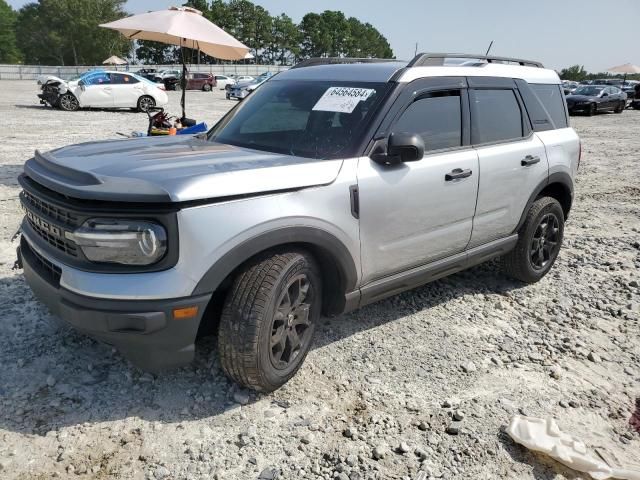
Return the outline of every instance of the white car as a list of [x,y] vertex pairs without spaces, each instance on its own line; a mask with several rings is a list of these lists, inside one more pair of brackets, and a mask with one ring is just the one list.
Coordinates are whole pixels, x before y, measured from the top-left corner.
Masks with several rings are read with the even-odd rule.
[[180,78],[182,74],[182,70],[171,69],[169,70],[163,70],[157,73],[156,73],[155,77],[156,81],[160,82],[160,83],[169,78]]
[[153,106],[163,106],[168,104],[168,97],[163,87],[133,73],[113,71],[90,71],[75,79],[66,81],[54,76],[48,76],[38,80],[38,84],[42,85],[42,91],[38,96],[42,104],[46,104],[68,111],[74,111],[80,108],[134,108],[140,111],[146,111]]
[[234,78],[224,75],[215,75],[216,83],[217,87],[224,90],[227,85],[233,85],[237,82]]

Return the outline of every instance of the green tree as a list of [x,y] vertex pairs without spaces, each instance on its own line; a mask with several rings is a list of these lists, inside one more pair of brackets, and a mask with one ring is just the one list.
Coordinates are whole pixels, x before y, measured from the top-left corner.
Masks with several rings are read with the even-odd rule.
[[126,15],[122,7],[126,0],[41,0],[26,5],[19,11],[16,29],[17,40],[24,54],[26,63],[74,65],[87,65],[99,63],[110,55],[127,56],[132,44],[117,32],[97,27],[101,24],[118,19]]
[[292,19],[283,13],[277,17],[273,17],[271,35],[271,44],[267,49],[267,57],[271,63],[278,63],[284,65],[298,58],[300,54],[300,44],[302,37],[297,25],[292,20]]
[[560,77],[564,80],[578,81],[582,81],[588,78],[588,74],[582,65],[574,65],[570,67],[565,68],[560,71]]
[[7,4],[5,0],[0,0],[0,63],[15,63],[19,62],[21,58],[21,54],[16,45],[16,35],[15,31],[17,16],[16,12]]
[[304,16],[299,28],[302,36],[301,45],[301,57],[319,57],[330,56],[341,57],[345,56],[354,57],[372,57],[393,58],[393,52],[385,37],[369,23],[364,24],[355,18],[346,19],[342,12],[332,11],[326,11],[320,14],[311,13]]

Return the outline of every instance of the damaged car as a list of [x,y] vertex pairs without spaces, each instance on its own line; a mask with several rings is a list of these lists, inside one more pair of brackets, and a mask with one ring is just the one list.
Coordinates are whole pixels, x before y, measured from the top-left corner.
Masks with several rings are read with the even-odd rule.
[[129,108],[144,112],[155,106],[165,106],[168,102],[168,98],[163,86],[154,83],[138,75],[127,72],[105,71],[90,71],[80,76],[67,81],[55,76],[48,76],[40,78],[37,83],[41,86],[41,91],[38,95],[41,104],[67,111],[75,111],[81,108]]

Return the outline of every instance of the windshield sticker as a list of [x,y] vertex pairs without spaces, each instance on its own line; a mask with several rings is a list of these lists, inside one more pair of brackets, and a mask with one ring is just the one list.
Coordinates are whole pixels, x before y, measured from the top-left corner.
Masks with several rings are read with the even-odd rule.
[[360,101],[366,101],[376,90],[370,89],[346,87],[330,87],[316,103],[312,110],[317,111],[323,111],[345,113],[352,113]]

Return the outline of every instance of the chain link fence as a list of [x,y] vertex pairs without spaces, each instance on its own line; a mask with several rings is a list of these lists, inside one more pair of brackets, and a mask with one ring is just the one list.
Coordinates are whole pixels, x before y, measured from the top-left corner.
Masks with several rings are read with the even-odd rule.
[[[43,66],[21,65],[0,65],[0,80],[34,80],[43,75],[53,75],[65,79],[69,79],[78,76],[86,71],[98,69],[136,72],[141,69],[153,68],[157,70],[174,69],[182,69],[181,63],[174,65],[132,65],[110,66]],[[227,75],[249,75],[254,76],[266,72],[274,73],[291,68],[287,66],[271,65],[213,64],[192,64],[187,66],[189,72],[194,72]]]

